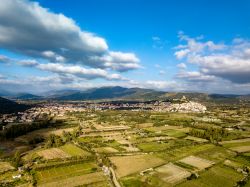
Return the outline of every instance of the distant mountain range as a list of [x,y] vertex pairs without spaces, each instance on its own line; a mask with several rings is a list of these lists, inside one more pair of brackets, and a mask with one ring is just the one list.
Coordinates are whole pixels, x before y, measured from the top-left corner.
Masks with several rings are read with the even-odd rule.
[[0,97],[0,114],[3,114],[14,113],[23,111],[29,108],[30,106],[22,104],[19,104],[13,101]]
[[219,101],[228,100],[232,101],[245,100],[250,100],[250,95],[244,95],[222,94],[212,94],[189,92],[190,93],[156,91],[157,90],[138,88],[127,88],[117,86],[113,87],[108,87],[94,88],[83,91],[75,90],[69,90],[53,91],[44,93],[43,96],[40,96],[27,93],[16,94],[12,94],[4,97],[13,100],[56,100],[60,101],[64,100],[68,101],[73,100],[139,100],[143,101],[150,100],[166,100],[181,99],[184,95],[188,100],[201,101],[209,101],[214,100]]
[[117,87],[107,87],[95,88],[84,91],[77,91],[79,92],[73,91],[72,93],[68,92],[61,95],[56,95],[56,97],[51,96],[50,98],[52,99],[59,100],[90,100],[111,99],[155,99],[159,96],[165,93],[166,92],[162,92],[153,90],[137,88],[127,88],[121,87],[115,86]]
[[43,97],[41,96],[39,96],[27,93],[20,93],[22,94],[17,94],[6,98],[8,98],[14,100],[36,100],[43,99]]

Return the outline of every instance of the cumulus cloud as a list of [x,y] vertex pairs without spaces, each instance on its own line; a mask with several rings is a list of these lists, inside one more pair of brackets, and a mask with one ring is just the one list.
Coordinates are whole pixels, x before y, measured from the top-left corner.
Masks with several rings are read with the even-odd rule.
[[17,62],[19,65],[31,67],[35,66],[39,64],[36,60],[32,59],[28,59],[24,60],[17,61]]
[[186,69],[187,67],[185,63],[180,63],[176,65],[178,66],[177,67],[181,69]]
[[50,63],[44,64],[40,63],[42,64],[36,64],[36,66],[35,67],[41,70],[47,71],[64,75],[65,73],[66,75],[69,74],[74,75],[78,77],[84,78],[89,80],[99,78],[103,78],[107,80],[120,80],[124,79],[121,75],[117,74],[110,74],[106,71],[102,69],[96,69],[92,68],[88,69],[77,65],[68,65],[66,66],[59,63]]
[[[94,63],[99,64],[97,66],[105,68],[109,68],[120,72],[128,71],[133,69],[137,69],[141,67],[139,64],[140,60],[137,58],[135,54],[131,53],[127,53],[111,51],[106,54],[102,56],[94,56],[90,58],[91,62],[96,62]],[[100,63],[101,61],[101,65]]]
[[226,45],[222,43],[216,44],[212,41],[201,42],[200,39],[203,37],[192,38],[186,35],[182,32],[180,32],[178,36],[181,42],[186,42],[186,44],[181,44],[175,47],[177,50],[174,55],[176,56],[176,58],[180,60],[190,55],[194,55],[198,53],[211,52],[225,49],[226,47]]
[[181,84],[176,82],[177,81],[165,81],[159,80],[161,81],[157,80],[149,80],[144,83],[142,83],[145,88],[165,90],[180,90],[178,91],[182,90],[181,88]]
[[180,79],[184,79],[188,81],[192,81],[196,82],[198,81],[200,82],[203,81],[201,82],[205,81],[203,82],[213,81],[217,80],[215,76],[207,75],[200,73],[202,72],[193,71],[189,71],[187,72],[184,71],[180,72],[175,76]]
[[[132,53],[113,52],[108,50],[108,45],[105,39],[93,33],[83,30],[76,24],[74,20],[62,14],[57,14],[40,6],[39,3],[26,0],[2,0],[0,6],[0,47],[8,50],[35,57],[45,58],[53,62],[65,62],[82,64],[97,68],[110,68],[119,71],[125,71],[138,68],[139,59]],[[111,60],[105,61],[101,58],[111,58]],[[95,60],[99,58],[100,62]]]
[[0,62],[4,63],[8,63],[11,62],[11,59],[8,57],[4,55],[0,55]]
[[[224,44],[216,44],[212,41],[208,41],[202,42],[195,38],[191,38],[181,33],[180,37],[181,41],[185,41],[187,43],[184,45],[180,45],[175,48],[177,50],[175,53],[176,58],[179,59],[186,60],[187,63],[191,63],[197,66],[200,71],[195,73],[186,72],[185,75],[181,74],[177,75],[177,77],[181,78],[188,78],[184,76],[190,77],[190,79],[195,76],[200,79],[204,80],[208,78],[208,80],[215,77],[220,78],[231,81],[231,82],[241,84],[250,83],[250,43],[248,40],[240,39],[234,39],[231,44],[226,45]],[[186,53],[182,52],[186,50]]]

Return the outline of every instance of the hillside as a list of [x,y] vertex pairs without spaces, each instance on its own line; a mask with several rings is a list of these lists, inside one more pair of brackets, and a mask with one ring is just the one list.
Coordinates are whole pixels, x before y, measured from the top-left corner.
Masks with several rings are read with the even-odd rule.
[[115,86],[117,87],[107,87],[95,88],[84,91],[73,91],[73,93],[67,92],[66,94],[58,95],[54,96],[56,97],[50,97],[57,100],[90,100],[109,99],[128,99],[133,100],[144,99],[142,100],[154,99],[163,94],[165,93],[147,89],[133,88],[127,88],[121,87]]
[[189,100],[200,102],[238,102],[243,99],[248,101],[250,98],[248,94],[243,96],[239,95],[221,94],[209,94],[205,93],[187,92],[171,92],[157,91],[152,89],[134,88],[127,88],[116,86],[114,87],[108,87],[94,88],[84,91],[69,90],[67,91],[57,91],[56,94],[50,94],[44,99],[59,100],[116,100],[136,100],[140,101],[157,100],[173,100],[180,99],[184,96]]
[[17,94],[14,96],[8,97],[9,99],[20,100],[35,100],[42,99],[42,97],[40,96],[35,95],[27,93],[20,93],[22,94]]
[[23,111],[29,108],[29,106],[27,105],[19,104],[13,101],[0,97],[0,114],[3,114],[14,113]]

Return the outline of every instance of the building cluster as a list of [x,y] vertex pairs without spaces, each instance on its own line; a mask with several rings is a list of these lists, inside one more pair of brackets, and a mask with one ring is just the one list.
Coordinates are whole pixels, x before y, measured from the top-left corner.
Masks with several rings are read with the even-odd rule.
[[34,107],[23,112],[19,112],[16,114],[5,114],[0,116],[0,122],[12,123],[15,122],[32,122],[37,120],[42,119],[46,116],[56,117],[63,117],[66,113],[71,112],[82,112],[88,110],[124,110],[141,111],[150,110],[148,111],[169,112],[198,112],[202,113],[206,111],[206,107],[200,103],[192,102],[185,102],[177,104],[173,104],[169,102],[161,101],[136,102],[118,101],[116,102],[110,102],[88,103],[83,102],[77,103],[51,103],[41,104]]
[[56,116],[58,117],[63,116],[66,114],[64,113],[78,111],[80,112],[85,110],[85,108],[84,106],[80,106],[80,107],[73,104],[63,104],[53,103],[49,103],[47,104],[41,104],[31,108],[23,112],[14,113],[10,114],[6,114],[0,115],[0,122],[5,123],[25,122],[27,123],[41,120],[45,118],[47,116],[55,117]]

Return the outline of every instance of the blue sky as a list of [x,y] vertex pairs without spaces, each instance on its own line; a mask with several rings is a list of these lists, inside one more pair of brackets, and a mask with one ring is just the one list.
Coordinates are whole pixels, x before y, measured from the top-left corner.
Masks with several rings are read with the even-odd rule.
[[55,1],[47,0],[32,1],[26,0],[2,0],[0,7],[0,63],[0,90],[38,93],[57,89],[86,89],[92,87],[119,85],[129,87],[142,87],[170,91],[191,91],[215,93],[240,93],[245,94],[250,93],[250,23],[250,0],[204,0],[200,1],[196,0],[95,0],[74,1],[66,0]]

